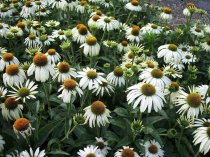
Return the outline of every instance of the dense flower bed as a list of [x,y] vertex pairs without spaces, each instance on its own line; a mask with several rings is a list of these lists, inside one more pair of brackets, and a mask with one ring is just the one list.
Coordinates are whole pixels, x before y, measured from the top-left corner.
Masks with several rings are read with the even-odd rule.
[[[182,13],[186,17],[183,23],[175,26],[171,25],[174,13],[171,8],[152,5],[146,1],[134,0],[6,0],[0,3],[0,102],[0,156],[13,157],[61,157],[65,156],[74,157],[190,157],[208,156],[210,148],[210,89],[209,85],[210,71],[210,25],[204,22],[203,15],[208,13],[192,3],[187,3]],[[198,19],[192,20],[195,15]]]

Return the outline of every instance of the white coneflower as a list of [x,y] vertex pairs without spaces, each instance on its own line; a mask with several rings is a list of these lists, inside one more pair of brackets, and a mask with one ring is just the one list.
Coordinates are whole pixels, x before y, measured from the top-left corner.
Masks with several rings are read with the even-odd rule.
[[68,4],[66,0],[47,0],[48,4],[53,8],[64,10],[66,9],[66,7]]
[[176,106],[181,106],[181,107],[177,112],[181,114],[182,115],[186,114],[188,118],[197,118],[200,112],[202,115],[203,109],[203,97],[195,87],[191,87],[193,88],[189,88],[189,93],[187,93],[182,90],[179,93],[179,95],[176,100]]
[[123,74],[123,69],[120,67],[116,67],[113,72],[109,73],[107,77],[107,80],[112,84],[115,86],[119,86],[120,87],[125,85],[125,78]]
[[9,92],[13,94],[9,94],[8,96],[12,96],[12,97],[16,98],[16,100],[22,99],[24,103],[26,100],[27,99],[37,99],[35,98],[37,97],[33,96],[39,92],[35,90],[38,88],[38,85],[35,85],[35,82],[31,81],[30,83],[30,80],[27,80],[24,86],[22,83],[18,84],[14,84],[16,85],[16,89],[15,87],[10,87],[14,90]]
[[151,113],[152,109],[154,109],[156,113],[157,112],[163,108],[165,100],[164,95],[160,88],[158,88],[151,84],[145,83],[141,83],[134,85],[130,87],[129,87],[127,91],[129,92],[127,96],[128,105],[129,104],[133,104],[133,108],[136,108],[139,104],[140,111],[143,112],[145,112],[147,108],[148,109],[148,113]]
[[198,37],[204,37],[204,31],[200,28],[197,26],[195,26],[191,28],[190,31],[191,33]]
[[3,81],[6,87],[7,86],[13,86],[16,82],[17,84],[19,83],[23,83],[26,78],[25,72],[21,69],[15,64],[10,64],[12,65],[8,65],[6,68],[6,70],[4,74],[3,75]]
[[56,72],[54,76],[53,75],[53,79],[57,79],[59,81],[57,82],[62,82],[67,79],[72,77],[75,78],[77,77],[77,73],[75,68],[71,68],[69,64],[70,63],[68,63],[64,61],[62,62],[60,62],[58,63],[56,69],[55,67]]
[[109,48],[113,48],[117,46],[119,44],[115,41],[111,40],[104,40],[103,43],[103,45]]
[[161,15],[160,13],[160,18],[166,21],[171,21],[173,17],[172,14],[172,9],[170,8],[163,8]]
[[29,47],[37,47],[41,45],[41,42],[40,42],[38,37],[36,35],[32,34],[31,34],[25,39],[24,44]]
[[119,26],[119,30],[120,32],[125,31],[129,29],[129,26],[125,23],[120,22]]
[[200,144],[199,151],[204,154],[204,155],[208,153],[210,149],[210,125],[206,126],[205,126],[197,128],[193,133],[194,135],[194,139],[193,141],[194,145]]
[[171,67],[172,66],[167,66],[165,67],[164,68],[164,73],[167,75],[172,77],[173,78],[182,78],[182,73],[179,69]]
[[143,34],[151,34],[149,33],[156,34],[160,34],[162,32],[162,28],[161,27],[157,25],[152,23],[148,23],[147,25],[141,28],[142,35]]
[[154,57],[153,52],[148,50],[149,51],[144,51],[141,55],[140,57],[144,59],[144,61],[153,61],[154,59]]
[[191,3],[188,3],[187,2],[186,7],[183,11],[183,15],[187,17],[190,17],[195,10],[196,8],[195,4]]
[[35,0],[34,2],[34,6],[36,10],[40,9],[47,6],[47,2],[44,0]]
[[181,71],[185,68],[184,64],[182,62],[176,63],[171,62],[171,63],[168,64],[173,68],[177,69]]
[[52,33],[52,37],[55,38],[59,38],[61,40],[67,40],[67,38],[65,34],[65,31],[61,29],[57,30],[54,30]]
[[86,38],[85,43],[80,46],[80,48],[83,48],[83,52],[85,56],[91,56],[89,57],[97,56],[99,55],[100,47],[101,46],[97,43],[97,39],[93,36],[90,36]]
[[179,93],[183,91],[183,87],[179,87],[181,86],[176,82],[171,82],[170,86],[165,89],[164,92],[166,95],[169,94],[170,100],[171,103],[175,103],[177,98],[177,96],[178,98],[180,94]]
[[40,151],[40,150],[39,146],[35,151],[34,153],[32,149],[30,146],[30,151],[25,151],[27,150],[20,152],[20,157],[45,157],[46,153],[45,155],[45,150]]
[[9,27],[8,25],[4,23],[0,23],[0,37],[4,37],[8,31]]
[[157,69],[158,67],[158,62],[151,60],[147,60],[149,61],[145,61],[141,63],[140,64],[142,69],[139,70],[141,71],[145,71],[143,70],[149,68],[152,69]]
[[51,76],[49,75],[54,76],[55,72],[52,65],[50,64],[46,55],[41,53],[37,53],[34,57],[33,59],[33,63],[32,63],[27,71],[28,76],[34,75],[32,74],[35,73],[35,77],[36,81],[46,82],[49,78]]
[[0,86],[0,98],[4,98],[5,97],[7,93],[7,89],[3,87]]
[[99,28],[104,30],[105,32],[105,30],[108,31],[108,32],[119,28],[119,22],[113,17],[104,16],[102,17],[98,20],[98,26]]
[[189,118],[185,116],[180,116],[177,120],[177,122],[181,128],[186,128],[184,129],[188,128],[191,128],[192,127],[194,122],[194,118]]
[[167,45],[163,45],[158,48],[158,53],[157,51],[158,55],[157,53],[158,58],[162,58],[163,57],[165,63],[172,63],[170,62],[176,63],[180,63],[180,62],[182,58],[181,50],[174,44],[165,44]]
[[203,118],[201,119],[196,119],[194,122],[193,127],[209,127],[210,125],[210,119]]
[[105,141],[104,140],[101,136],[100,138],[96,137],[95,136],[96,141],[95,144],[96,148],[97,146],[100,153],[101,154],[103,154],[101,155],[105,157],[108,153],[109,149],[110,151],[111,149],[112,148],[108,147],[108,143],[109,142]]
[[78,4],[78,1],[77,0],[73,1],[72,2],[71,0],[66,2],[68,3],[67,8],[71,11],[73,11]]
[[23,33],[22,29],[16,26],[13,26],[9,28],[9,33],[10,31],[13,35],[18,36],[19,36],[19,37],[23,35]]
[[164,156],[164,152],[161,147],[159,143],[154,140],[149,140],[151,141],[147,141],[144,145],[145,149],[145,157],[162,157]]
[[100,4],[105,7],[107,8],[112,7],[113,7],[113,5],[112,0],[101,0]]
[[95,15],[102,16],[102,17],[105,16],[102,12],[101,10],[96,10],[90,14],[90,18],[91,17]]
[[204,30],[206,33],[210,34],[210,25],[208,24],[206,25],[204,25]]
[[131,62],[135,59],[136,55],[136,54],[130,51],[128,51],[128,52],[124,54],[122,60],[126,62]]
[[104,76],[104,73],[98,73],[95,69],[87,67],[88,68],[84,68],[83,71],[79,71],[78,74],[77,78],[78,77],[81,78],[79,83],[80,87],[82,87],[83,90],[87,88],[89,89],[87,90],[91,90],[93,87],[93,85],[97,87],[98,85],[99,87],[99,83],[103,84],[101,83],[106,82],[106,79],[102,76]]
[[161,70],[157,68],[151,69],[152,68],[147,68],[149,69],[145,69],[139,76],[139,79],[146,83],[150,83],[154,85],[155,86],[160,87],[158,88],[164,89],[164,88],[169,86],[171,82],[171,80],[166,76],[165,75],[164,71]]
[[94,101],[91,105],[85,108],[84,109],[85,113],[84,115],[86,118],[86,122],[88,122],[90,127],[92,127],[90,128],[97,126],[95,125],[99,126],[97,127],[104,126],[108,123],[109,123],[109,122],[108,118],[112,117],[110,116],[110,112],[106,107],[106,106],[103,102],[99,101]]
[[83,14],[88,11],[87,8],[88,3],[87,2],[86,0],[81,0],[78,5],[75,6],[76,11],[79,13]]
[[210,89],[209,85],[203,85],[196,87],[196,90],[199,91],[200,94],[204,97],[205,97],[206,103],[207,105],[210,101]]
[[55,41],[53,37],[51,36],[46,35],[48,34],[44,34],[40,36],[39,39],[39,40],[41,44],[41,46],[47,46],[51,45],[51,43]]
[[20,13],[20,16],[27,19],[27,18],[31,17],[31,15],[35,13],[36,9],[34,6],[34,2],[30,1],[26,1],[24,7],[23,5],[22,9]]
[[88,26],[90,27],[91,26],[95,26],[95,28],[98,28],[98,21],[101,17],[98,15],[93,15],[88,21]]
[[50,14],[51,13],[50,10],[46,9],[48,8],[43,7],[39,9],[37,13],[36,11],[36,16],[39,16],[37,17],[42,16],[46,16]]
[[24,118],[19,118],[17,119],[16,120],[13,125],[13,129],[15,133],[17,136],[18,138],[20,134],[22,136],[25,138],[26,138],[32,134],[32,130],[34,130],[34,127],[33,129],[28,119]]
[[80,89],[78,84],[75,80],[71,79],[67,79],[63,81],[63,85],[61,85],[61,88],[57,91],[60,92],[62,91],[62,93],[58,96],[60,99],[61,97],[64,103],[68,103],[73,102],[76,98],[76,94],[78,93],[80,97],[83,95],[83,91]]
[[142,52],[144,50],[144,46],[140,44],[138,44],[132,43],[128,45],[128,50],[136,54]]
[[130,28],[126,30],[126,37],[129,41],[134,42],[135,42],[139,43],[142,38],[140,30],[140,27],[135,25]]
[[137,0],[131,0],[130,2],[125,5],[125,8],[131,11],[135,11],[138,12],[142,10],[142,7],[139,5],[139,1]]
[[49,62],[51,64],[54,66],[60,61],[61,57],[59,53],[54,49],[48,49],[46,53],[44,54],[46,55]]
[[203,49],[207,52],[210,52],[210,38],[209,38],[205,41],[207,42],[202,43],[201,45]]
[[117,47],[119,52],[122,53],[120,52],[124,53],[128,52],[128,41],[124,40],[119,44],[118,45]]
[[51,20],[49,22],[48,20],[45,24],[45,26],[53,28],[59,26],[60,24],[60,22],[59,21]]
[[7,18],[11,17],[13,12],[11,8],[7,7],[1,7],[0,10],[0,17],[3,18]]
[[94,91],[91,91],[97,95],[102,96],[106,93],[110,96],[111,96],[111,93],[114,93],[114,87],[108,82],[101,82],[103,83],[99,83],[99,84],[95,86],[94,84],[92,90]]
[[135,149],[128,147],[130,146],[123,146],[123,149],[119,149],[114,155],[114,157],[141,157],[133,150]]
[[84,150],[81,150],[81,148],[77,154],[80,156],[78,157],[101,157],[100,151],[99,151],[98,147],[96,147],[92,145],[85,147]]
[[22,104],[18,104],[20,103],[13,97],[9,97],[5,99],[4,103],[1,104],[0,107],[2,111],[2,114],[3,118],[7,120],[7,122],[10,118],[10,120],[14,120],[19,118],[23,116],[22,115],[23,105]]
[[2,55],[0,57],[1,57],[0,64],[0,70],[2,70],[2,71],[9,65],[14,64],[19,65],[19,61],[12,53],[6,52],[8,53],[2,53]]
[[182,54],[182,62],[185,64],[189,64],[193,63],[197,60],[196,56],[189,52],[185,52],[187,53]]
[[78,43],[83,44],[85,41],[87,37],[92,36],[90,32],[88,30],[86,26],[82,24],[78,24],[73,30],[72,28],[73,41],[76,41]]

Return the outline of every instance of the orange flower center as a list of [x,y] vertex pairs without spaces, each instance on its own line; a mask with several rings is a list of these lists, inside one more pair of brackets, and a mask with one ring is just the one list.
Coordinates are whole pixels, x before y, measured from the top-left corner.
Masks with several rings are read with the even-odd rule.
[[12,60],[13,60],[14,55],[11,53],[4,53],[2,56],[3,60],[7,62],[11,61]]
[[24,131],[28,129],[29,125],[29,120],[25,118],[20,118],[16,119],[16,120],[14,124],[14,128],[19,131]]
[[12,75],[17,75],[19,71],[19,67],[15,64],[10,64],[12,65],[8,65],[6,68],[6,73],[9,75],[14,76]]
[[66,81],[65,79],[63,84],[65,88],[65,89],[70,90],[74,90],[76,88],[77,84],[77,82],[75,80],[71,79],[66,79]]
[[172,9],[170,8],[163,8],[163,12],[167,14],[171,14],[172,13]]
[[187,102],[191,107],[196,108],[200,106],[202,101],[202,100],[201,96],[197,93],[192,93],[188,94],[188,95],[186,99]]
[[126,47],[128,45],[128,41],[124,40],[121,42],[122,45]]
[[154,62],[150,61],[147,61],[146,63],[149,68],[154,68],[155,66]]
[[155,145],[153,144],[152,143],[148,149],[150,153],[155,154],[158,152],[158,147]]
[[142,84],[141,91],[142,93],[147,96],[151,96],[155,94],[156,92],[156,91],[155,87],[151,84],[144,84],[143,86]]
[[87,72],[87,76],[89,79],[93,79],[97,78],[98,75],[96,71],[94,70],[90,70]]
[[69,71],[70,67],[69,63],[65,62],[61,62],[58,64],[58,68],[59,72],[64,73],[70,72]]
[[123,75],[123,71],[121,67],[116,67],[114,70],[114,75],[118,77],[124,76]]
[[153,69],[151,72],[152,77],[157,78],[158,79],[163,77],[163,73],[162,70],[158,69]]
[[56,54],[56,50],[54,49],[48,49],[47,53],[50,55],[55,55]]
[[91,106],[91,110],[94,114],[99,115],[103,114],[105,110],[106,107],[104,103],[100,101],[96,101],[92,103]]
[[26,25],[22,22],[18,22],[16,25],[21,28],[24,28],[25,26]]
[[37,66],[45,66],[48,62],[47,56],[41,53],[37,53],[34,57],[33,59],[33,63]]
[[133,6],[138,6],[139,3],[138,0],[132,0],[131,3]]
[[84,26],[80,26],[78,32],[80,33],[78,34],[85,35],[86,35],[88,31],[86,26],[82,25]]
[[18,105],[17,101],[16,100],[14,97],[8,97],[4,102],[6,108],[10,110],[11,110],[15,109]]
[[100,17],[99,15],[95,15],[92,17],[93,21],[96,21],[101,18]]
[[97,41],[97,39],[93,36],[88,37],[86,39],[86,43],[89,45],[95,45]]
[[139,35],[140,27],[138,26],[133,26],[132,29],[131,34],[135,36],[138,36]]
[[134,157],[134,151],[129,148],[125,148],[122,152],[122,157]]

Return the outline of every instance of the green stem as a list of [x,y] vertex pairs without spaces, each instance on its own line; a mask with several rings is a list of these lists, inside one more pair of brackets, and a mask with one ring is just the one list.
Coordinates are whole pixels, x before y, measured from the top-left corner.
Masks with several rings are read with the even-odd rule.
[[129,14],[127,19],[125,23],[126,24],[129,22],[132,11],[129,13]]
[[68,139],[68,136],[74,131],[77,126],[78,125],[74,125],[74,127],[68,131],[66,135],[61,141],[62,142],[66,139]]

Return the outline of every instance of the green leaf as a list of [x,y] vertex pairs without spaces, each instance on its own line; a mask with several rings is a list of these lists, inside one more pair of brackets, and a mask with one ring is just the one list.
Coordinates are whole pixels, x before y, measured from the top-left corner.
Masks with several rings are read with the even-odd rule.
[[128,112],[125,108],[119,107],[115,109],[114,112],[118,115],[124,117],[129,117],[129,113]]
[[116,148],[118,148],[124,146],[130,145],[132,143],[132,139],[127,136],[126,136],[121,140],[120,140],[116,146]]
[[167,119],[165,117],[161,116],[155,116],[151,117],[148,117],[144,119],[143,120],[144,124],[147,125],[153,125],[153,124],[162,120]]
[[41,145],[47,140],[47,139],[50,134],[62,121],[60,120],[56,120],[54,121],[53,121],[50,123],[46,125],[39,130],[38,137],[39,137],[37,142],[39,147]]
[[52,151],[47,154],[60,155],[70,155],[70,154],[64,151],[60,150],[55,150],[57,151]]

